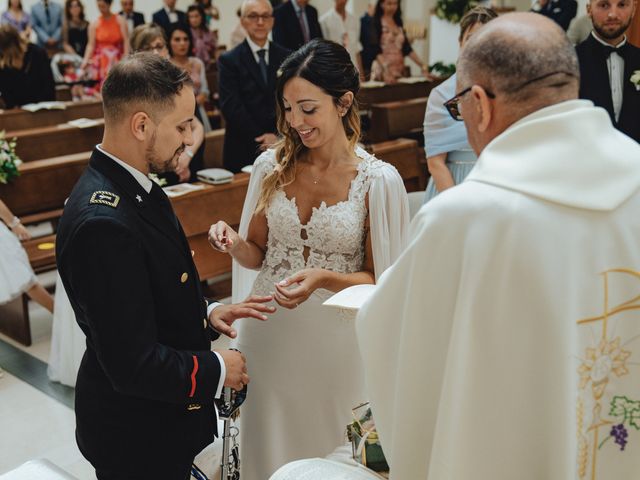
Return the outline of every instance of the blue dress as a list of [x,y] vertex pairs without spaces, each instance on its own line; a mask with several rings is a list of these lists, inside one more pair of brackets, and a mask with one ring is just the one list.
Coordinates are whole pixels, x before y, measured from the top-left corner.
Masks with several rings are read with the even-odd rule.
[[[468,143],[466,130],[463,122],[453,120],[443,104],[455,95],[456,81],[455,74],[431,91],[428,100],[424,123],[425,150],[427,157],[447,153],[446,164],[456,185],[462,182],[473,168],[477,159],[475,154]],[[425,196],[425,203],[438,194],[433,177],[430,177]]]

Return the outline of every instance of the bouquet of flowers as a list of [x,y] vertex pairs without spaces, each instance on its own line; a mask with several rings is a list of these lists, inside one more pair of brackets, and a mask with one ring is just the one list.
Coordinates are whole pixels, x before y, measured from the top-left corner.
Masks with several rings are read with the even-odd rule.
[[15,152],[16,142],[15,138],[9,141],[5,137],[5,131],[0,131],[0,184],[6,184],[20,175],[18,167],[22,162]]
[[376,429],[371,410],[367,402],[356,407],[352,410],[354,418],[353,422],[347,426],[347,436],[352,445],[353,456],[356,461],[361,464],[376,472],[389,472],[389,467],[382,449]]

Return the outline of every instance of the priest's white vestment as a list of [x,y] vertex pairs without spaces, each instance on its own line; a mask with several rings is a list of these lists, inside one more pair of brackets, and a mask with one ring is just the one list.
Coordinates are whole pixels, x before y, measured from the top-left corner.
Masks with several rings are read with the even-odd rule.
[[587,101],[573,100],[542,109],[513,124],[484,149],[474,170],[463,184],[447,191],[422,208],[412,225],[411,244],[396,264],[382,276],[376,293],[360,311],[357,327],[372,407],[393,480],[608,480],[640,478],[640,145],[613,128],[606,112]]

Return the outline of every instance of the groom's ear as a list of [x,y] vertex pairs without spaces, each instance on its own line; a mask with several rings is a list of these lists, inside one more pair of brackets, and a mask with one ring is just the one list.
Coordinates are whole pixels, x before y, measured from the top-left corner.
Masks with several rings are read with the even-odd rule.
[[149,137],[150,133],[151,126],[151,122],[149,116],[144,112],[137,112],[132,115],[130,122],[130,128],[131,132],[136,139],[143,142]]

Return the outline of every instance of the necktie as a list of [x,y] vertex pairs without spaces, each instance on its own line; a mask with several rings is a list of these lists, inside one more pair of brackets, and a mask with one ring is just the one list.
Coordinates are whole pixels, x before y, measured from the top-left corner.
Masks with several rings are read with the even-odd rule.
[[178,229],[178,220],[174,212],[169,199],[162,189],[157,183],[153,182],[152,188],[150,194],[151,197],[156,201],[162,212],[169,221]]
[[310,35],[304,9],[301,8],[299,11],[299,20],[304,40],[305,44],[306,43],[310,41]]
[[267,66],[265,58],[266,53],[266,49],[261,49],[257,51],[257,53],[259,58],[259,62],[258,62],[263,79],[265,85],[268,85],[268,73]]
[[49,5],[48,1],[46,1],[44,2],[45,14],[47,19],[47,23],[51,23],[51,19]]

